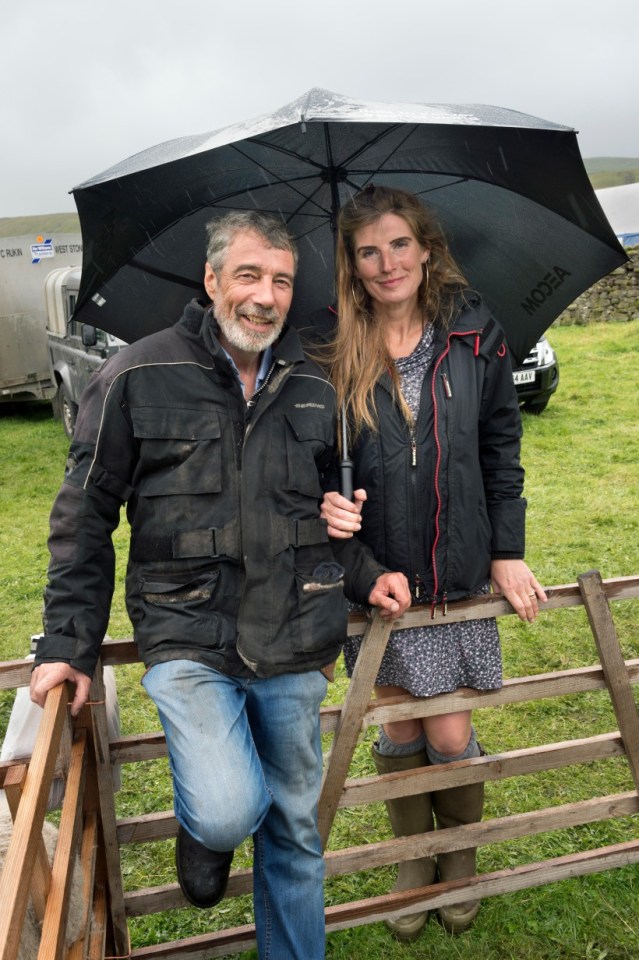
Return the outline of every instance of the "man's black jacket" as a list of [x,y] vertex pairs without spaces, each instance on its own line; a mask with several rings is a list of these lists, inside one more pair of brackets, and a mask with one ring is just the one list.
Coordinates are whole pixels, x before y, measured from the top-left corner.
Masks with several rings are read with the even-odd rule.
[[335,393],[322,371],[304,356],[296,331],[287,329],[273,349],[273,367],[253,406],[246,404],[237,378],[215,337],[216,327],[212,313],[193,300],[176,326],[137,342],[110,359],[91,379],[81,404],[65,480],[52,510],[49,579],[45,592],[44,637],[39,641],[36,662],[64,661],[91,676],[107,626],[114,584],[113,531],[118,524],[121,504],[126,501],[131,538],[126,587],[127,605],[141,657],[147,666],[174,658],[192,658],[230,674],[267,676],[322,668],[337,657],[345,636],[346,614],[340,565],[346,568],[346,590],[351,598],[365,603],[376,578],[385,570],[357,540],[329,543],[325,524],[319,517],[323,477],[334,459]]

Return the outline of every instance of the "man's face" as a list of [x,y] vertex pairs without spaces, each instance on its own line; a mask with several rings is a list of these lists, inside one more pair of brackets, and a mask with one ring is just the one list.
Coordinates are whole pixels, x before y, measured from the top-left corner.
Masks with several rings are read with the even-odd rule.
[[293,291],[294,261],[291,252],[267,246],[263,238],[253,231],[240,231],[235,236],[228,248],[226,259],[220,272],[216,275],[209,263],[206,264],[204,283],[207,292],[214,305],[215,316],[220,328],[220,343],[231,354],[229,347],[248,353],[260,353],[276,340],[280,333],[290,306]]

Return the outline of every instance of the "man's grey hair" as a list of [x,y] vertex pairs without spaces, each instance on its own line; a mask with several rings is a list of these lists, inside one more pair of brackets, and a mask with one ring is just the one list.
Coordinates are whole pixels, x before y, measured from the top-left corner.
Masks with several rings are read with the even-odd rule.
[[298,267],[298,252],[295,242],[282,221],[271,215],[258,211],[249,210],[245,211],[232,211],[220,218],[213,219],[206,224],[208,241],[206,254],[208,262],[215,273],[219,274],[226,260],[228,248],[238,232],[248,231],[256,233],[262,237],[268,246],[292,253],[295,271]]

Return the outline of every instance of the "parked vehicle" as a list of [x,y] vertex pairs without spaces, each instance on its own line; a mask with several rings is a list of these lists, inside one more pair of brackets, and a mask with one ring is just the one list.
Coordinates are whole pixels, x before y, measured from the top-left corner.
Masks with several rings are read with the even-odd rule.
[[123,341],[97,328],[71,319],[77,299],[81,272],[80,267],[55,269],[47,277],[45,283],[45,297],[47,308],[47,336],[51,373],[57,391],[53,400],[54,414],[61,418],[67,436],[72,437],[74,430],[79,400],[90,376],[108,357],[125,345]]
[[559,363],[555,352],[546,337],[542,336],[521,364],[513,369],[513,378],[520,404],[525,411],[534,414],[540,414],[545,410],[550,398],[557,388],[559,383]]

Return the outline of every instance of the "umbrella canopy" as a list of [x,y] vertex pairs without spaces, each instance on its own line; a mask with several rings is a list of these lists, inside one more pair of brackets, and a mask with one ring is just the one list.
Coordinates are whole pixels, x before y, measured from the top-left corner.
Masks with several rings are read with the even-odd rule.
[[202,291],[206,241],[205,223],[231,209],[258,209],[280,215],[299,244],[300,264],[291,316],[297,324],[332,301],[334,230],[338,210],[346,199],[370,182],[409,189],[435,210],[459,264],[504,327],[513,356],[521,361],[540,335],[575,297],[626,259],[588,180],[573,129],[506,109],[476,105],[436,105],[359,102],[324,90],[315,89],[275,113],[208,134],[180,138],[145,150],[73,189],[80,218],[84,245],[83,273],[75,317],[130,341],[176,322],[186,301]]

